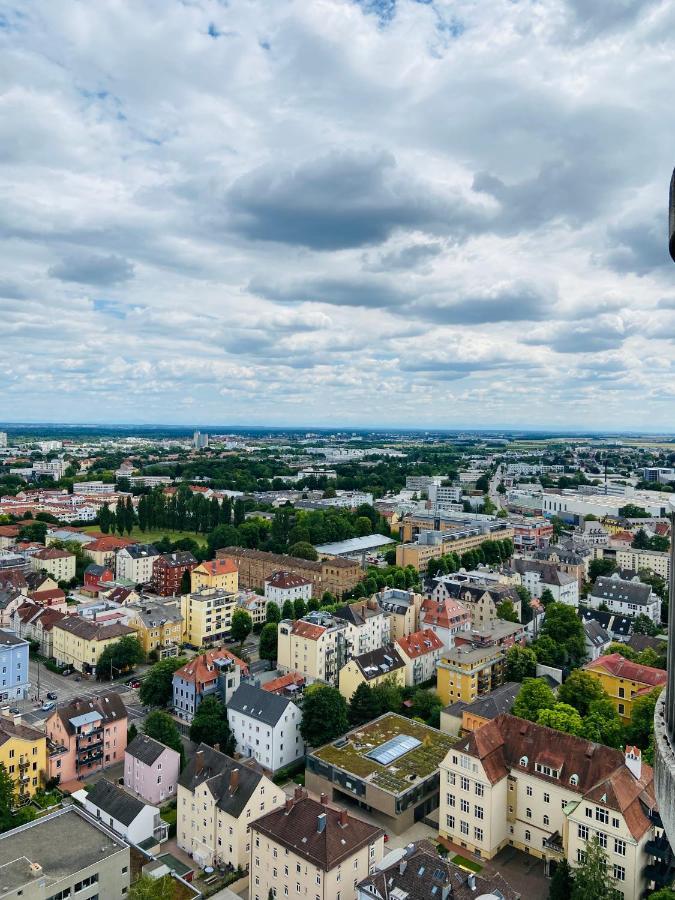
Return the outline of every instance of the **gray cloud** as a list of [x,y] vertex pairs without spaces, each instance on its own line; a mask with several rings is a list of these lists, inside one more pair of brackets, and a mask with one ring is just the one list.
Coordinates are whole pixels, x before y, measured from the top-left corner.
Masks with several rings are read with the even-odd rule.
[[67,256],[59,263],[49,268],[48,273],[51,278],[63,281],[102,286],[110,286],[128,281],[134,277],[134,265],[127,260],[115,255],[102,255],[82,253]]
[[413,302],[405,314],[422,318],[439,324],[456,325],[476,325],[489,323],[534,321],[547,319],[551,314],[554,298],[534,287],[526,285],[514,285],[488,293],[462,297],[455,301],[450,300],[446,303],[433,299],[421,299]]
[[591,40],[610,32],[633,25],[643,12],[655,6],[658,0],[604,0],[567,0],[569,14],[568,27],[573,37],[579,40]]
[[672,265],[668,253],[666,235],[666,226],[663,214],[650,220],[623,225],[609,227],[607,231],[608,242],[612,248],[604,256],[603,262],[618,273],[631,272],[642,276],[658,268]]
[[379,279],[363,277],[356,277],[351,279],[327,278],[310,280],[285,286],[273,286],[261,280],[253,280],[249,285],[250,292],[268,299],[288,303],[313,302],[337,306],[373,308],[378,309],[396,308],[411,301],[411,297],[408,293],[395,287],[391,283]]
[[382,254],[376,260],[365,260],[364,269],[370,272],[388,272],[402,270],[418,269],[422,268],[427,269],[429,263],[443,252],[443,246],[439,241],[414,244]]

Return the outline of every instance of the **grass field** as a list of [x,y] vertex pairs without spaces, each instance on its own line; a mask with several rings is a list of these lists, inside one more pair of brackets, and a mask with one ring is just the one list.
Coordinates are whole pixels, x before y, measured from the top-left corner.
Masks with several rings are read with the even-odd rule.
[[[206,536],[192,531],[160,530],[149,530],[142,532],[139,527],[135,527],[130,534],[131,539],[146,543],[151,543],[159,540],[166,536],[172,541],[176,541],[185,538],[190,538],[201,544],[206,544]],[[83,530],[90,532],[100,532],[99,525],[92,525],[87,527]]]
[[462,868],[467,869],[476,873],[479,873],[483,867],[479,864],[469,859],[460,855],[455,855],[451,861]]

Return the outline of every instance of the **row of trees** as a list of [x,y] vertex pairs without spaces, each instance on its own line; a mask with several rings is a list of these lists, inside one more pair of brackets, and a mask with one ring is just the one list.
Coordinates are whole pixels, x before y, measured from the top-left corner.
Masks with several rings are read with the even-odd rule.
[[510,538],[502,540],[486,540],[479,547],[459,555],[453,552],[441,556],[430,560],[427,567],[427,574],[431,577],[456,572],[461,568],[472,569],[480,565],[498,565],[510,559],[514,551],[514,545]]

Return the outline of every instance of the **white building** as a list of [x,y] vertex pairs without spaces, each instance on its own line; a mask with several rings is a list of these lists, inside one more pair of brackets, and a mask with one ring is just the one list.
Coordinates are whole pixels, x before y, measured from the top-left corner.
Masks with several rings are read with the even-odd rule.
[[106,779],[101,779],[93,785],[89,791],[81,790],[74,793],[73,797],[81,803],[87,812],[118,835],[129,842],[137,845],[150,838],[158,842],[165,841],[168,837],[168,824],[161,819],[158,807],[147,804],[129,794],[122,788]]
[[579,604],[579,585],[576,577],[560,570],[554,565],[545,561],[516,558],[512,561],[513,568],[520,576],[522,585],[530,592],[531,596],[539,599],[545,590],[549,590],[556,602],[564,603],[576,608]]
[[312,597],[312,582],[298,575],[284,571],[277,571],[265,580],[264,593],[265,600],[276,603],[281,609],[287,600],[294,601],[299,598],[306,602]]
[[238,753],[246,757],[252,757],[267,770],[273,772],[292,764],[305,755],[305,747],[300,731],[302,715],[300,709],[290,700],[267,691],[249,683],[242,683],[231,697],[227,706],[228,723],[236,740]]
[[405,677],[407,686],[415,686],[423,683],[435,677],[438,663],[445,648],[440,638],[431,629],[424,629],[410,635],[400,638],[395,642],[395,646],[406,667]]
[[153,568],[154,562],[160,555],[156,548],[151,544],[135,544],[123,548],[117,553],[116,562],[116,578],[130,581],[136,584],[147,584],[153,580]]
[[375,596],[366,600],[363,600],[337,608],[334,614],[336,619],[345,621],[348,626],[347,638],[350,654],[356,656],[368,652],[380,649],[391,642],[390,616],[380,606]]
[[111,483],[105,483],[102,481],[93,480],[95,481],[77,482],[73,483],[73,493],[85,495],[104,494],[111,494],[115,492],[115,485]]
[[643,583],[637,579],[629,581],[621,579],[615,572],[611,577],[597,577],[587,601],[589,606],[594,609],[598,609],[603,603],[611,612],[621,615],[635,617],[642,614],[647,616],[659,626],[661,622],[661,600],[652,590],[650,586]]

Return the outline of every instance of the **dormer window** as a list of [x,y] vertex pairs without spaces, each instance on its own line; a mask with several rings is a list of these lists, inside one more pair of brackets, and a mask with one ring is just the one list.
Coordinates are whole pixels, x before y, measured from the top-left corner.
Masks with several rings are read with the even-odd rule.
[[522,756],[520,759],[519,763],[521,767],[527,767],[529,762],[527,756]]
[[579,776],[576,774],[572,774],[570,777],[569,781],[570,785],[575,786],[579,785]]

